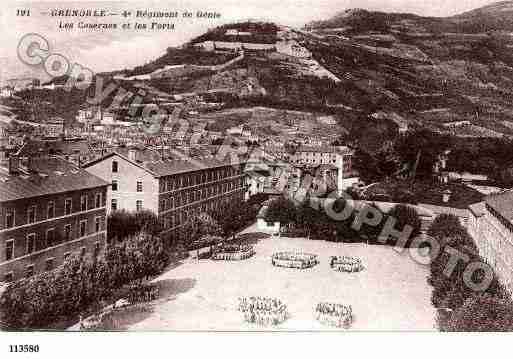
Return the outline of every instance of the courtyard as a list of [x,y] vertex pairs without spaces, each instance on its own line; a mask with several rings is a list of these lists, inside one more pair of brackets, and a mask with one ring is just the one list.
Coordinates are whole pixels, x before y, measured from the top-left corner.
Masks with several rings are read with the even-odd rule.
[[[309,240],[302,238],[274,238],[264,236],[253,242],[256,255],[243,261],[213,261],[209,259],[187,259],[173,265],[160,276],[152,281],[160,287],[160,299],[151,303],[149,310],[143,312],[126,313],[118,321],[120,330],[212,330],[220,331],[273,330],[346,330],[324,326],[314,319],[314,309],[318,302],[332,302],[351,306],[355,317],[350,330],[379,330],[383,331],[412,330],[431,331],[436,330],[435,309],[430,302],[431,288],[427,283],[428,267],[415,263],[407,253],[399,254],[388,246],[369,246],[365,244],[348,244]],[[239,297],[250,296],[274,297],[283,301],[288,307],[290,318],[281,324],[273,327],[263,327],[244,322],[241,313],[237,311]],[[279,251],[300,251],[319,255],[320,263],[312,268],[302,269],[276,267],[271,264],[271,255]],[[365,269],[357,273],[337,272],[330,268],[329,256],[355,256],[361,258]]]

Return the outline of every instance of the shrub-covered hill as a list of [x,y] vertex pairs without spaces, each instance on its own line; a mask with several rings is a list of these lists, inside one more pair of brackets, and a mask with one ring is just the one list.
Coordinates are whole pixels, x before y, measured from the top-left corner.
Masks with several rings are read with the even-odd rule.
[[[163,94],[192,93],[202,94],[207,101],[223,102],[232,107],[260,104],[292,109],[321,110],[365,122],[373,121],[375,115],[397,126],[423,127],[456,135],[494,137],[513,134],[513,31],[511,24],[513,1],[507,1],[449,18],[434,18],[408,14],[373,12],[360,9],[346,11],[330,19],[309,24],[302,30],[289,28],[270,23],[244,22],[224,25],[209,31],[179,48],[171,48],[161,57],[133,69],[108,73],[101,76],[146,74],[169,65],[186,64],[209,66],[222,64],[239,56],[238,51],[220,50],[211,51],[197,49],[192,45],[207,40],[238,42],[243,38],[250,42],[266,43],[293,41],[310,52],[311,58],[300,58],[286,54],[277,45],[278,51],[244,51],[244,58],[218,70],[201,68],[160,79],[123,81],[123,86],[143,87],[156,90],[148,96],[159,97]],[[457,126],[458,121],[465,121],[465,126]]]

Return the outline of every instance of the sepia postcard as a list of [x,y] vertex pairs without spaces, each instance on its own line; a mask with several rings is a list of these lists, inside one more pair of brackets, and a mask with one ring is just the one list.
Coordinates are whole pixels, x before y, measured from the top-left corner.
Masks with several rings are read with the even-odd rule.
[[[0,335],[25,332],[104,333],[104,339],[117,332],[295,332],[320,333],[327,336],[358,332],[513,332],[513,1],[318,0],[182,1],[8,1],[0,6]],[[41,352],[40,341],[16,340],[1,350],[20,358]]]

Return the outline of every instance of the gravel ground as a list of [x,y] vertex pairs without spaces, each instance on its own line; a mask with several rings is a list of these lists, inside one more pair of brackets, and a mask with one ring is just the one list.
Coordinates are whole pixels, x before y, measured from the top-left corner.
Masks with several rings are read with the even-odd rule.
[[[255,244],[256,255],[248,260],[237,262],[188,259],[176,265],[154,280],[161,288],[161,298],[152,305],[152,311],[141,315],[124,318],[122,328],[128,330],[208,330],[231,331],[262,330],[334,330],[317,322],[314,318],[314,307],[319,302],[333,302],[353,306],[354,320],[351,330],[414,330],[431,331],[436,330],[434,307],[430,303],[431,288],[426,281],[428,268],[414,262],[406,253],[401,255],[389,247],[360,244],[342,244],[296,238],[266,238]],[[269,296],[279,298],[288,306],[290,318],[277,327],[261,327],[243,322],[241,313],[237,311],[238,299],[242,296]],[[272,267],[270,256],[275,252],[285,250],[300,251],[317,254],[321,263],[312,268],[302,270]],[[361,257],[365,268],[361,273],[343,273],[333,271],[329,266],[330,255],[348,255]]]

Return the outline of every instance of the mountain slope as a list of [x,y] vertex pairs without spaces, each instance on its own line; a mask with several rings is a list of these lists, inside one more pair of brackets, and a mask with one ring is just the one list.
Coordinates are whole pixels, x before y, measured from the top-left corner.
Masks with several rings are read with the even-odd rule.
[[[459,129],[460,132],[479,132],[494,136],[501,133],[512,134],[513,108],[510,99],[513,95],[513,36],[510,32],[510,10],[513,6],[513,1],[491,5],[483,9],[450,18],[426,18],[409,14],[389,14],[362,10],[346,11],[326,21],[311,23],[306,26],[312,36],[307,45],[319,62],[339,77],[344,79],[347,86],[356,87],[372,99],[373,105],[391,113],[396,112],[413,122],[436,129],[448,129],[455,121],[470,121],[470,128]],[[494,31],[484,33],[477,30],[493,27]]]
[[[308,24],[302,30],[266,23],[244,22],[224,25],[209,31],[179,48],[171,48],[160,58],[134,69],[102,74],[130,87],[154,89],[147,100],[158,102],[162,94],[177,95],[198,94],[206,101],[223,103],[225,107],[237,107],[257,104],[283,108],[323,112],[335,115],[346,128],[368,126],[373,121],[387,121],[394,126],[425,127],[435,130],[468,136],[490,136],[513,135],[513,29],[511,25],[513,0],[494,4],[456,16],[444,18],[423,17],[411,14],[375,12],[359,9],[344,11],[329,19]],[[157,78],[151,76],[155,71],[164,75]],[[141,74],[144,78],[126,78]]]

